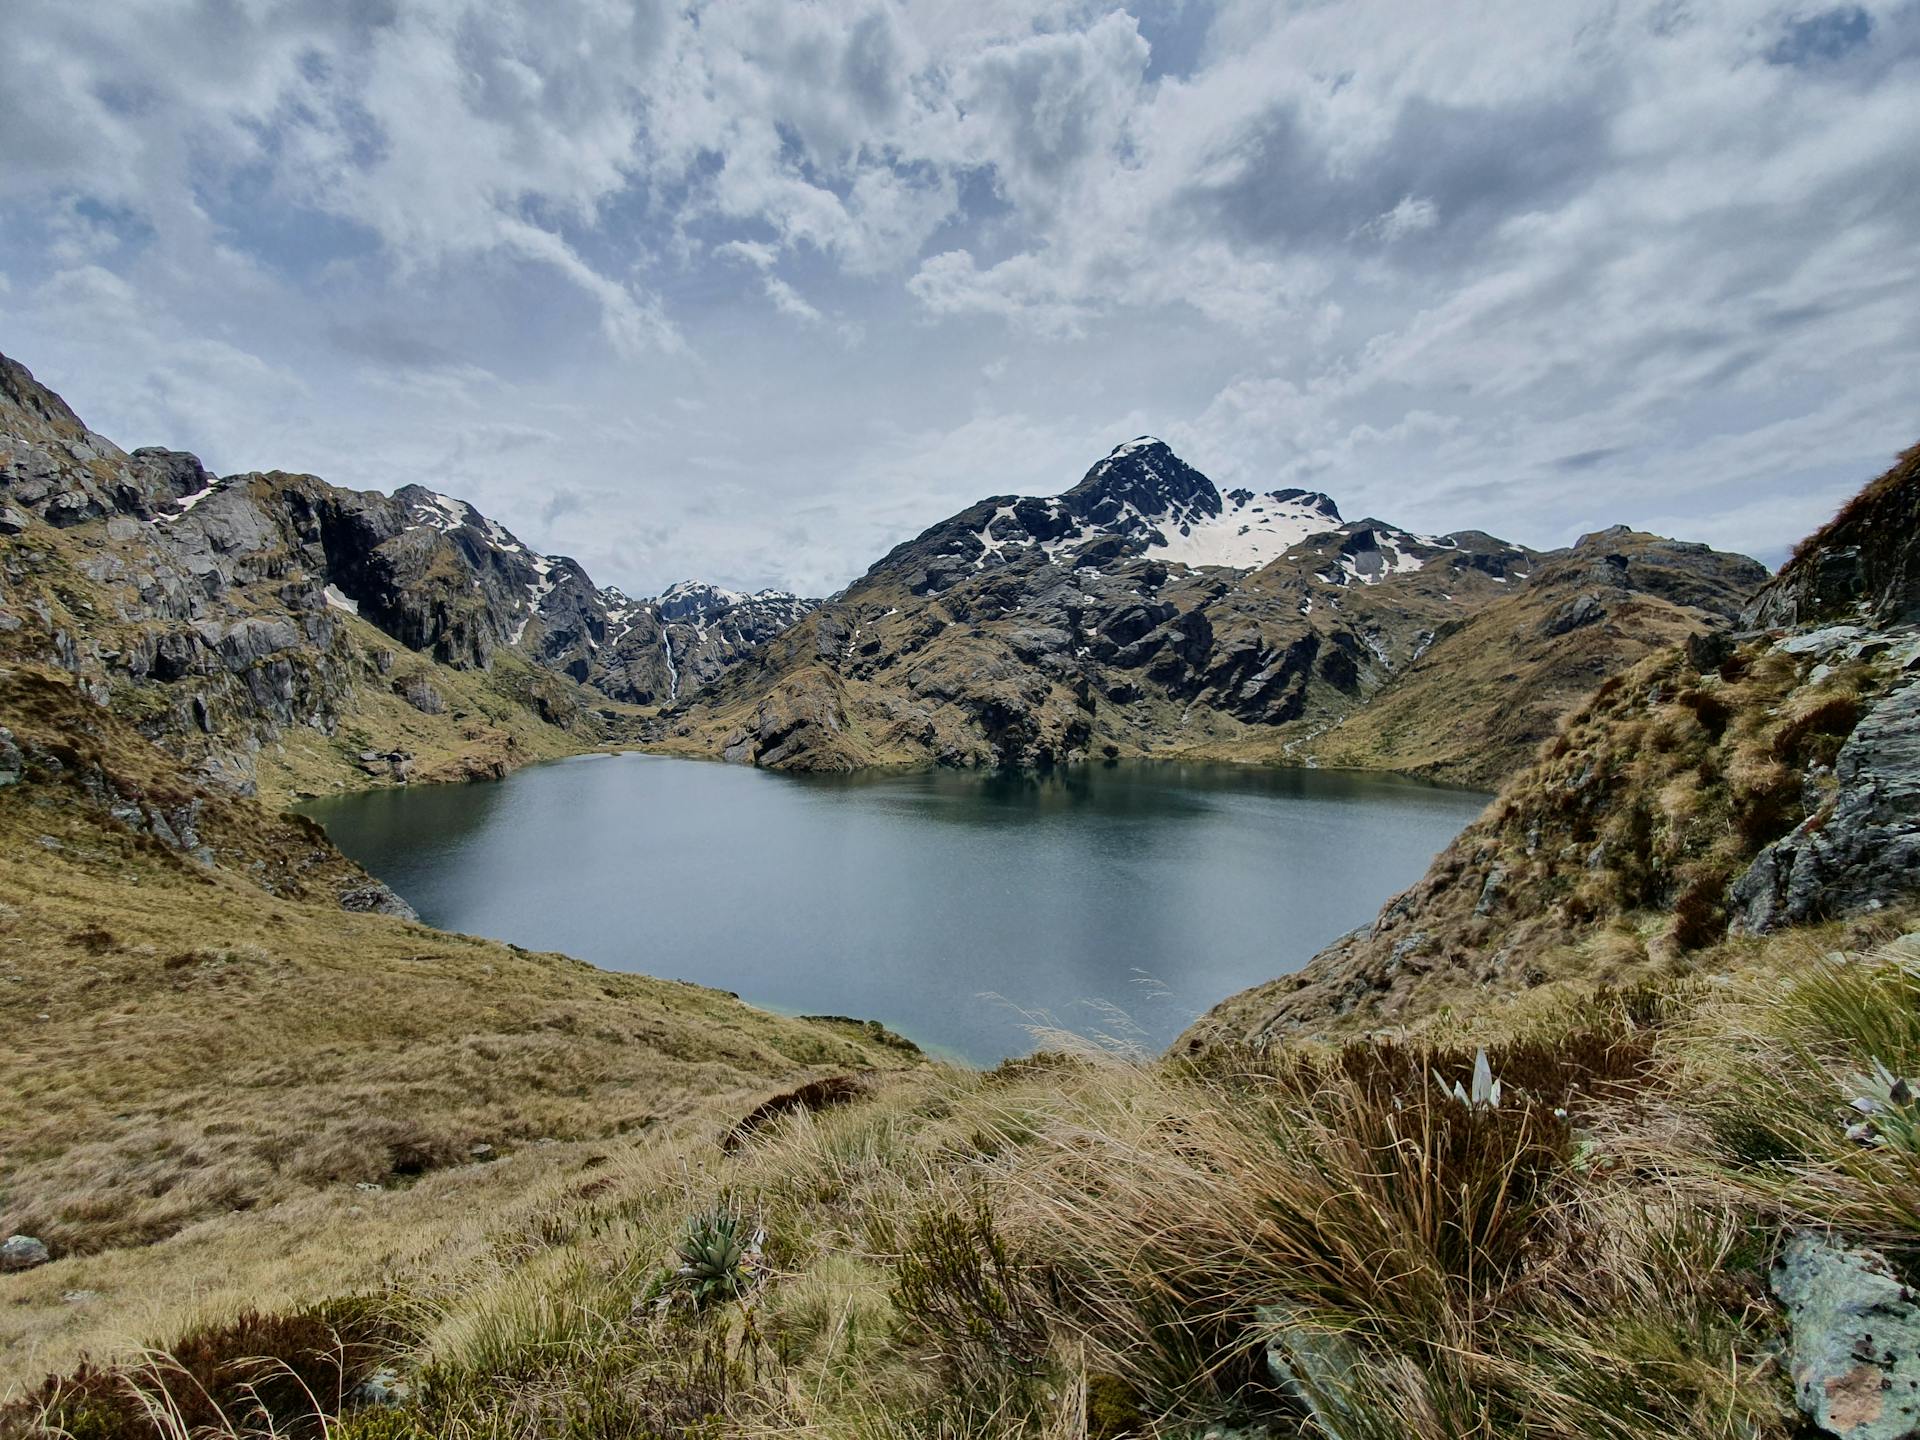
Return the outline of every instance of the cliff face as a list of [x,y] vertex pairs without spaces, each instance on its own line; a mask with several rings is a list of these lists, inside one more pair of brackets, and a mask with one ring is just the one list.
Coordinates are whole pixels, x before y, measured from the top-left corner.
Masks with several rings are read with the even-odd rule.
[[1749,603],[1747,618],[1786,622],[1734,636],[1705,632],[1654,654],[1603,684],[1412,888],[1389,903],[1372,924],[1333,943],[1302,970],[1227,1000],[1189,1033],[1188,1043],[1369,1027],[1430,1013],[1466,992],[1524,988],[1550,978],[1623,976],[1647,965],[1684,967],[1686,952],[1724,937],[1871,911],[1920,890],[1920,635],[1907,588],[1920,528],[1898,528],[1920,499],[1920,473],[1912,453],[1870,486]]
[[1903,453],[1893,469],[1863,489],[1828,525],[1802,543],[1777,577],[1753,598],[1742,619],[1748,628],[1792,627],[1865,617],[1882,624],[1920,623],[1920,563],[1913,538],[1920,532],[1920,445]]
[[126,452],[94,432],[20,364],[0,356],[0,654],[70,672],[91,696],[218,782],[244,791],[259,782],[263,760],[279,789],[390,779],[498,774],[518,762],[596,742],[626,721],[618,705],[664,703],[716,676],[811,607],[798,597],[685,586],[654,602],[598,587],[574,560],[539,554],[468,503],[411,484],[390,495],[341,489],[313,476],[275,472],[214,477],[193,456],[161,449]]

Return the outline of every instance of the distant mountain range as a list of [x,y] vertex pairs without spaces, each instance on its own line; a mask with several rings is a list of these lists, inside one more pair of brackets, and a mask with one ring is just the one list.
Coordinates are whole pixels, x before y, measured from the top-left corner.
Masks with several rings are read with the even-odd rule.
[[[1225,492],[1151,436],[1120,444],[1062,496],[987,498],[889,552],[857,582],[664,717],[662,744],[778,768],[838,769],[914,760],[966,765],[1040,765],[1087,757],[1152,754],[1307,762],[1320,756],[1486,784],[1517,764],[1599,674],[1681,634],[1724,627],[1767,572],[1753,560],[1616,528],[1563,551],[1540,553],[1473,530],[1427,536],[1372,518],[1346,522],[1329,496],[1295,489]],[[1343,727],[1379,704],[1395,718],[1377,733],[1348,734]]]
[[1347,521],[1328,495],[1296,489],[1224,491],[1150,435],[1122,443],[1058,497],[990,496],[896,547],[830,602],[686,582],[648,599],[598,585],[574,559],[540,554],[468,502],[412,484],[384,496],[282,471],[213,477],[193,455],[154,448],[121,452],[15,362],[0,358],[0,518],[21,581],[4,596],[12,650],[63,668],[209,775],[245,788],[264,766],[296,791],[388,778],[497,773],[532,757],[614,740],[780,768],[834,770],[895,763],[1035,766],[1132,754],[1346,764],[1490,785],[1519,765],[1581,693],[1654,646],[1727,626],[1766,572],[1752,560],[1618,528],[1562,551],[1538,552],[1474,530],[1424,535],[1373,517]]
[[[454,756],[477,747],[481,774],[542,752],[533,732],[558,727],[575,738],[547,740],[548,749],[620,732],[617,705],[660,705],[698,687],[805,613],[814,602],[771,590],[751,596],[687,581],[650,600],[599,587],[573,559],[539,554],[469,503],[411,484],[388,496],[339,488],[312,476],[272,472],[213,477],[193,455],[160,449],[124,451],[94,432],[19,363],[0,357],[0,533],[12,537],[10,568],[45,583],[11,586],[1,602],[15,646],[80,675],[100,699],[126,706],[147,733],[204,762],[209,774],[244,787],[292,736],[329,737],[344,758],[421,743]],[[390,716],[361,713],[391,689],[423,716],[451,716],[438,737],[396,733]],[[475,676],[500,694],[460,716],[442,691],[471,687]]]

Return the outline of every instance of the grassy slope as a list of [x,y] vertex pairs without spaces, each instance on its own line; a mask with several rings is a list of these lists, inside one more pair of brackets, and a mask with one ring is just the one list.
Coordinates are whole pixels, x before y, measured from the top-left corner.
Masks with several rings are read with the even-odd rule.
[[[911,1063],[914,1057],[850,1028],[777,1018],[703,987],[597,970],[579,962],[337,908],[335,894],[366,879],[308,826],[244,801],[193,790],[171,760],[54,675],[11,668],[0,675],[0,716],[30,758],[27,779],[0,794],[0,1210],[0,1230],[37,1234],[69,1259],[8,1281],[0,1331],[6,1379],[17,1384],[111,1338],[161,1309],[297,1299],[305,1286],[372,1283],[392,1268],[385,1257],[432,1247],[434,1186],[425,1184],[420,1234],[402,1195],[366,1200],[355,1184],[393,1184],[467,1163],[477,1143],[508,1157],[551,1139],[576,1156],[585,1141],[684,1124],[717,1126],[811,1075]],[[163,809],[198,800],[198,831],[219,863],[207,869],[102,812],[101,786],[118,802]],[[350,1204],[377,1204],[388,1225],[370,1250],[343,1244],[336,1230]],[[542,1166],[524,1162],[474,1184],[501,1196],[538,1179]],[[665,971],[673,962],[640,949],[635,960]],[[76,1305],[60,1298],[75,1288],[100,1294]]]
[[[348,1411],[344,1437],[804,1433],[841,1436],[1146,1434],[1223,1419],[1311,1435],[1262,1362],[1263,1346],[1339,1332],[1365,1364],[1314,1398],[1345,1413],[1340,1434],[1371,1437],[1787,1437],[1797,1432],[1765,1274],[1789,1227],[1819,1217],[1883,1247],[1910,1279],[1920,1260],[1911,1151],[1862,1149],[1844,1137],[1855,1074],[1879,1057],[1906,1074],[1920,1069],[1920,983],[1868,934],[1778,937],[1747,952],[1727,985],[1495,1002],[1407,1047],[1368,1043],[1339,1052],[1214,1052],[1199,1066],[1056,1057],[980,1075],[922,1070],[849,1107],[786,1118],[735,1150],[694,1126],[557,1151],[525,1179],[471,1167],[422,1181],[404,1227],[375,1195],[358,1217],[345,1196],[260,1221],[256,1242],[313,1228],[286,1270],[320,1281],[319,1254],[335,1246],[340,1289],[394,1281],[375,1307],[411,1397],[397,1409]],[[650,1303],[688,1220],[719,1206],[766,1236],[742,1303]],[[1499,1111],[1474,1111],[1441,1093],[1430,1072],[1461,1078],[1482,1041],[1509,1090]],[[231,1217],[204,1231],[202,1260],[228,1255],[249,1221]],[[1840,962],[1816,960],[1816,945],[1852,951]],[[248,1268],[270,1283],[281,1261]]]
[[1365,707],[1301,748],[1318,763],[1335,767],[1391,770],[1455,784],[1494,788],[1511,775],[1601,681],[1647,655],[1710,627],[1714,622],[1700,611],[1641,594],[1615,606],[1605,622],[1550,638],[1541,625],[1566,596],[1529,587],[1493,603],[1440,640]]
[[[415,757],[410,784],[497,777],[523,764],[582,752],[602,742],[598,727],[563,729],[540,718],[536,694],[562,683],[511,652],[497,652],[488,671],[459,671],[405,650],[364,620],[347,620],[352,645],[367,659],[359,682],[342,707],[340,723],[332,736],[308,727],[295,727],[257,756],[259,793],[264,803],[281,804],[300,798],[397,783],[366,772],[356,759],[364,750],[405,750]],[[415,677],[430,683],[446,703],[442,714],[425,714],[402,697],[402,688]],[[384,675],[375,656],[392,655]],[[619,708],[596,698],[596,706]]]
[[1820,668],[1760,641],[1745,646],[1719,673],[1699,674],[1677,650],[1657,653],[1601,688],[1440,857],[1416,886],[1390,903],[1374,926],[1334,943],[1307,968],[1224,1000],[1188,1037],[1303,1031],[1352,1034],[1474,1000],[1484,989],[1515,990],[1562,978],[1625,982],[1649,974],[1685,973],[1699,962],[1690,954],[1725,931],[1724,890],[1764,844],[1793,828],[1832,787],[1831,761],[1862,709],[1892,678],[1881,662]]

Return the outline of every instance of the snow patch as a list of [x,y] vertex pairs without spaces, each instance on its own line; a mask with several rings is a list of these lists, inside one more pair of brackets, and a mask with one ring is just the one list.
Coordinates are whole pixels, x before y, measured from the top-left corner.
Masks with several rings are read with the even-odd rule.
[[163,525],[191,511],[201,502],[221,488],[221,480],[215,479],[198,491],[176,498],[173,502],[176,507],[175,512],[153,516],[147,523],[154,525]]
[[411,512],[415,521],[445,533],[470,525],[475,512],[465,502],[434,492],[427,492],[428,499],[413,505]]
[[327,584],[323,591],[326,602],[329,606],[356,616],[360,613],[358,602],[349,597],[335,585]]

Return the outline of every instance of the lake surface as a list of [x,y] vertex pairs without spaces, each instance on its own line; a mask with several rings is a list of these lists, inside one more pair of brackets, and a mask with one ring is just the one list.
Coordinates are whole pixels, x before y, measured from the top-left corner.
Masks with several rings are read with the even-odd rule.
[[1486,796],[1378,775],[1142,762],[1078,767],[1041,776],[927,770],[846,777],[789,776],[706,762],[632,754],[585,757],[527,768],[500,782],[383,790],[305,804],[341,848],[405,897],[431,925],[571,954],[608,968],[699,981],[775,1010],[874,1017],[932,1049],[984,1064],[1034,1049],[1033,1024],[1158,1050],[1210,1005],[1245,986],[1296,970],[1321,946],[1374,916],[1484,805]]

